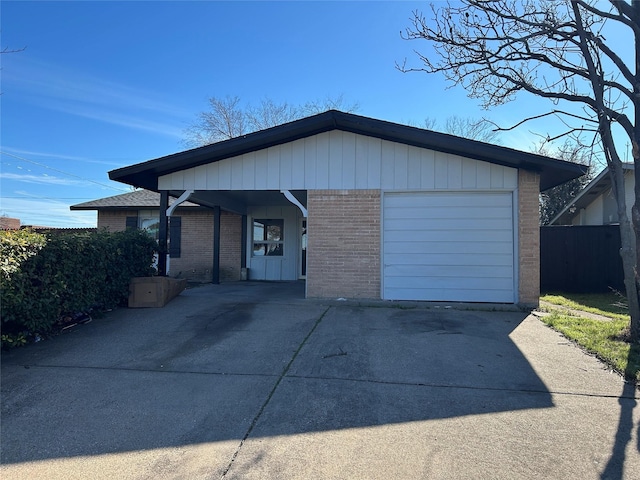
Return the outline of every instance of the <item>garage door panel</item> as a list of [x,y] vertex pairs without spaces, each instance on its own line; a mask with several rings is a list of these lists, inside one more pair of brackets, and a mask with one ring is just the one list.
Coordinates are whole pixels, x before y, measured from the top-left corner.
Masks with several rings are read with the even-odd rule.
[[[408,255],[403,253],[385,255],[385,266],[391,267],[398,266],[404,266],[414,269],[418,275],[428,267],[432,266],[445,267],[483,267],[489,269],[505,266],[512,268],[512,259],[511,255],[505,254],[487,254],[459,253],[455,255],[426,254],[422,253]],[[491,270],[487,274],[492,275]],[[459,274],[465,275],[464,271]]]
[[[435,208],[447,208],[452,209],[457,207],[472,208],[482,207],[484,210],[488,207],[511,206],[510,192],[501,192],[497,194],[493,192],[485,192],[491,195],[485,195],[484,192],[408,192],[404,193],[386,193],[385,207],[394,208],[405,208],[407,205],[406,199],[410,199],[410,207]],[[475,195],[474,203],[470,204],[468,200],[470,194]],[[427,198],[428,194],[432,198]]]
[[[449,296],[453,293],[459,294],[458,291],[471,290],[497,290],[501,291],[512,290],[511,278],[497,278],[494,283],[493,280],[489,289],[485,277],[446,277],[434,276],[428,284],[413,283],[410,288],[423,289],[431,289],[436,288],[449,290]],[[392,288],[399,288],[404,285],[402,277],[392,277],[388,279]]]
[[480,302],[503,303],[513,303],[513,291],[511,288],[507,290],[495,290],[488,294],[485,289],[481,290],[457,288],[454,291],[448,288],[431,288],[427,289],[407,288],[399,290],[397,296],[392,300],[418,300],[435,301],[458,302]]
[[486,211],[487,207],[481,206],[476,206],[465,209],[455,208],[433,208],[425,207],[389,208],[385,210],[390,214],[389,218],[396,219],[413,219],[417,217],[428,219],[457,219],[476,218],[481,215],[483,218],[492,219],[496,218],[501,219],[508,217],[511,213],[511,206],[503,206],[493,207],[488,211]]
[[408,192],[404,193],[386,193],[383,198],[383,298],[405,300],[492,302],[515,302],[513,208],[512,192]]
[[468,242],[472,239],[481,243],[498,242],[507,240],[511,242],[512,234],[510,231],[470,231],[466,230],[446,231],[442,230],[438,231],[426,231],[422,230],[404,231],[397,230],[395,231],[385,232],[385,245],[397,241],[403,241],[408,240],[416,242]]
[[480,254],[484,255],[491,254],[503,254],[508,251],[507,255],[511,256],[510,251],[512,244],[510,239],[503,241],[479,242],[467,242],[457,241],[443,242],[437,241],[433,242],[429,241],[419,242],[412,241],[405,238],[404,241],[397,241],[386,244],[385,259],[388,255],[397,254],[401,254],[404,256],[409,256],[406,254],[419,254],[427,252],[434,254],[447,254],[461,252],[465,252],[465,254]]
[[[444,230],[467,230],[471,234],[479,230],[491,230],[502,229],[510,231],[511,227],[510,219],[504,218],[482,218],[475,217],[471,218],[449,218],[423,219],[429,223],[422,228],[414,224],[413,229]],[[407,230],[408,224],[415,222],[410,219],[387,219],[388,224],[387,227],[389,231],[398,230]]]

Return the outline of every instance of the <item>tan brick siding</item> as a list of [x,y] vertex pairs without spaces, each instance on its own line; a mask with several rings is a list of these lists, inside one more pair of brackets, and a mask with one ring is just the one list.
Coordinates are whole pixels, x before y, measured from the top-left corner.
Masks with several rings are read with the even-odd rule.
[[187,212],[181,211],[176,214],[181,217],[181,254],[179,258],[170,258],[170,276],[182,278],[197,282],[211,282],[212,278],[213,252],[213,212],[203,211]]
[[307,297],[344,298],[380,298],[380,190],[309,190],[307,199],[308,217]]
[[[181,217],[181,253],[180,258],[171,258],[169,266],[170,276],[184,278],[196,282],[210,282],[212,278],[213,254],[213,212],[200,210],[196,211],[190,211],[178,210],[176,215]],[[241,216],[227,212],[222,212],[221,223],[220,281],[232,281],[240,279],[241,251]],[[111,231],[123,231],[126,227],[126,216],[137,216],[138,210],[122,210],[118,211],[98,211],[98,228],[105,228]]]
[[98,229],[104,228],[113,232],[126,230],[126,218],[129,216],[138,216],[138,210],[118,210],[116,211],[98,211],[97,224]]
[[539,305],[540,285],[540,245],[539,222],[539,186],[540,178],[538,173],[519,170],[518,181],[518,217],[519,221],[518,228],[519,272],[519,304],[525,307],[534,307]]
[[226,212],[222,212],[220,230],[221,235],[220,244],[220,282],[231,281],[237,281],[241,279],[241,258],[242,216]]

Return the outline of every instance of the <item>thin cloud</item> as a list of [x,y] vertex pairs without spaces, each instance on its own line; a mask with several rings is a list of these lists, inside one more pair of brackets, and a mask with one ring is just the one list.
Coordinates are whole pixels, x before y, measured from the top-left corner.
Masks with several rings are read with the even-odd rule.
[[122,162],[109,161],[105,160],[98,160],[85,157],[75,156],[50,152],[44,152],[20,149],[3,145],[2,149],[7,152],[16,155],[22,155],[32,157],[56,159],[84,163],[98,164],[112,166],[120,166]]
[[71,211],[69,203],[33,198],[18,199],[6,198],[0,198],[0,214],[6,215],[13,218],[19,218],[22,225],[48,226],[51,227],[95,227],[97,221],[96,212],[88,211]]
[[89,182],[71,179],[67,179],[45,174],[41,175],[19,174],[0,172],[0,179],[35,184],[59,185],[66,186],[90,186]]
[[60,105],[58,110],[74,115],[104,122],[119,126],[161,134],[175,138],[182,139],[184,135],[184,130],[173,125],[148,120],[139,116],[135,116],[105,111],[98,111],[87,107],[72,105]]
[[[148,91],[89,75],[82,72],[63,69],[58,66],[25,59],[17,62],[3,72],[3,84],[27,91],[32,102],[44,107],[129,128],[154,132],[173,137],[182,138],[183,126],[191,119],[191,113],[167,102]],[[165,118],[167,122],[158,122],[150,119]]]

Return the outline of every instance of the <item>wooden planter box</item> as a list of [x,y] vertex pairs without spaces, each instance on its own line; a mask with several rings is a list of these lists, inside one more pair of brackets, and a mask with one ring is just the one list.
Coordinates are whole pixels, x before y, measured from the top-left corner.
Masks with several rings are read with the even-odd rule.
[[136,277],[131,280],[129,288],[129,295],[128,304],[129,308],[155,308],[162,307],[179,294],[186,288],[187,283],[187,279],[177,279],[166,277]]

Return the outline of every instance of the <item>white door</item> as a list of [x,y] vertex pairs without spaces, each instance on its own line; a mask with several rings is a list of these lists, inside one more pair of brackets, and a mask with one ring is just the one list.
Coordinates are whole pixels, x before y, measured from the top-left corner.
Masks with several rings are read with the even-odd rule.
[[247,265],[249,269],[249,280],[295,280],[299,279],[298,262],[300,249],[299,244],[299,223],[298,208],[293,206],[270,206],[266,207],[250,207],[248,218],[248,233]]
[[385,193],[383,203],[383,298],[391,300],[412,300],[511,303],[515,301],[513,194],[508,192],[408,192],[404,193]]

